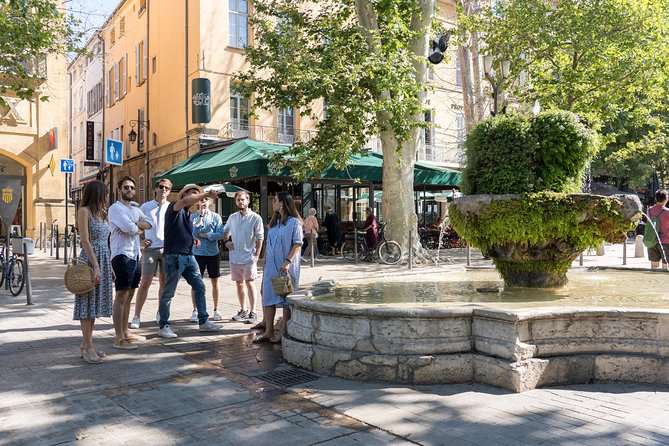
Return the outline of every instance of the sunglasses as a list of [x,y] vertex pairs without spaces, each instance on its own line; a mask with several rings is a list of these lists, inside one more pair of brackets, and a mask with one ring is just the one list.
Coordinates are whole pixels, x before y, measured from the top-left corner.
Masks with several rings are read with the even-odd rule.
[[158,185],[157,188],[162,189],[169,190],[171,189],[167,186],[163,185]]
[[125,190],[134,190],[136,189],[135,186],[129,185],[124,185],[123,188]]

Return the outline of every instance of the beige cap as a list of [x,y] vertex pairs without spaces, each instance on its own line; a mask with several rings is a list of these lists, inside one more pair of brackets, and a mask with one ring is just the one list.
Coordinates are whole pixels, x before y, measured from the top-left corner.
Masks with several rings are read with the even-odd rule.
[[178,197],[180,200],[184,196],[186,192],[193,189],[197,189],[199,193],[203,193],[204,192],[203,188],[196,184],[191,183],[184,186],[179,193]]

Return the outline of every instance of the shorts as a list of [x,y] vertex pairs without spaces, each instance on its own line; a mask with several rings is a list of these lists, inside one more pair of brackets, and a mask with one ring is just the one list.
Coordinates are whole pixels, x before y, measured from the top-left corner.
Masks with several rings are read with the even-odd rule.
[[218,254],[211,256],[200,256],[196,255],[194,256],[199,268],[201,276],[205,276],[204,275],[205,268],[207,270],[209,278],[216,278],[220,277],[220,259]]
[[257,263],[254,261],[246,264],[238,264],[230,263],[231,280],[235,282],[256,280],[257,276]]
[[143,253],[141,261],[141,272],[142,276],[155,276],[159,269],[161,274],[165,274],[165,269],[163,257],[163,253],[162,248],[146,248]]
[[112,260],[111,265],[115,275],[115,289],[118,291],[133,289],[138,287],[141,277],[141,266],[138,259],[132,259],[124,255],[117,255]]
[[[669,244],[657,244],[656,246],[648,249],[648,255],[649,261],[654,262],[660,262],[665,263],[665,259],[669,260]],[[664,251],[664,257],[663,259],[662,251]]]

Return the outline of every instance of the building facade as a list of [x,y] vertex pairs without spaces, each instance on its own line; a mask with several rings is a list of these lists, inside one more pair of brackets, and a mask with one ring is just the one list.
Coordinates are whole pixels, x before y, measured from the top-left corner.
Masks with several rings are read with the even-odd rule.
[[[0,180],[3,184],[2,191],[3,202],[19,194],[20,198],[16,213],[9,222],[3,221],[3,236],[7,225],[14,225],[21,230],[23,236],[34,237],[38,235],[41,222],[50,226],[55,221],[63,228],[66,218],[65,206],[66,186],[66,175],[60,172],[60,160],[69,156],[68,143],[68,87],[67,62],[64,55],[47,54],[43,59],[34,62],[31,66],[42,74],[43,80],[37,90],[43,95],[48,96],[48,101],[40,101],[36,96],[33,101],[22,100],[9,93],[4,93],[2,97],[6,105],[0,107]],[[69,210],[69,222],[72,223],[73,211]]]

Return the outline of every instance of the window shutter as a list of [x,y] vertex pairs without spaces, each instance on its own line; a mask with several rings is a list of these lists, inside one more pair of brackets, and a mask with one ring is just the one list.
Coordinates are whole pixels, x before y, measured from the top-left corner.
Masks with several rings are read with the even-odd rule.
[[135,79],[136,81],[136,85],[140,85],[140,65],[141,61],[140,56],[141,58],[140,51],[140,44],[135,45],[135,65],[136,75]]
[[128,57],[126,52],[124,56],[123,65],[123,73],[122,71],[123,79],[123,95],[127,94],[127,66]]
[[119,84],[119,61],[114,64],[114,98],[116,101],[119,99],[120,95],[119,96],[120,91]]
[[142,80],[146,80],[148,71],[148,51],[147,38],[145,38],[143,42],[143,49],[142,70]]

